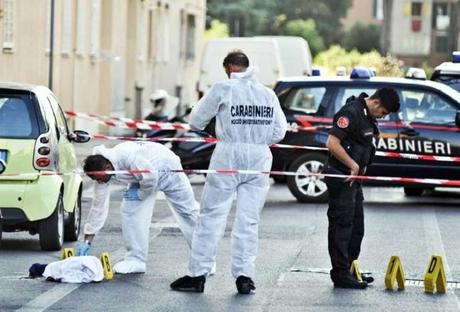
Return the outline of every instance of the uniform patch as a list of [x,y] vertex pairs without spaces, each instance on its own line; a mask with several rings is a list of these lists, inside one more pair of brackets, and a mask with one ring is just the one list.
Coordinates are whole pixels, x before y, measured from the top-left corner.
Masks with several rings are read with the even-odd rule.
[[338,127],[343,129],[348,127],[349,125],[349,119],[347,117],[341,116],[337,121],[337,123],[336,121]]

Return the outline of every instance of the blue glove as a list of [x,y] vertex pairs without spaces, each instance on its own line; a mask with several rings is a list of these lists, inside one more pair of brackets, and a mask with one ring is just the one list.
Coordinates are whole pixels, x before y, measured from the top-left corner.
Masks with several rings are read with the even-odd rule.
[[128,189],[123,193],[123,199],[127,201],[140,201],[140,199],[138,193],[139,188],[132,188],[132,187]]
[[87,256],[90,248],[91,247],[89,243],[85,241],[79,246],[77,252],[77,256]]

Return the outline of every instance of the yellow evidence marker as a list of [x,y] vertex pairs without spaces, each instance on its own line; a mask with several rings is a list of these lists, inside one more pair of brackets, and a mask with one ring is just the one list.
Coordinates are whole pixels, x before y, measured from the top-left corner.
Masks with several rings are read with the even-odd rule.
[[75,256],[75,253],[74,248],[64,248],[62,252],[61,257],[60,259],[63,260],[67,258]]
[[111,264],[110,260],[109,255],[107,252],[103,252],[100,256],[100,260],[102,264],[104,271],[104,277],[106,280],[110,280],[113,279],[113,273]]
[[356,277],[358,281],[363,282],[361,272],[358,265],[358,261],[356,260],[354,260],[351,265],[350,268],[350,273]]
[[402,264],[398,256],[392,256],[388,264],[387,269],[385,276],[385,284],[387,289],[392,290],[393,290],[393,286],[395,282],[396,281],[397,281],[398,289],[400,290],[404,290],[405,288],[405,275]]
[[424,280],[425,292],[432,293],[436,290],[439,293],[445,293],[447,288],[447,283],[444,269],[443,264],[442,257],[440,256],[433,255],[430,260],[429,264],[425,273]]

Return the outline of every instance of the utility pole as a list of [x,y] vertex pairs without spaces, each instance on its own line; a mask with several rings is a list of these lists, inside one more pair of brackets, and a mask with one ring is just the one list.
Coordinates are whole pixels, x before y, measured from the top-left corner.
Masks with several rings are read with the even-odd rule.
[[53,64],[54,44],[54,14],[55,0],[51,0],[50,15],[50,32],[49,53],[49,70],[48,83],[48,87],[51,91],[52,90],[53,86]]

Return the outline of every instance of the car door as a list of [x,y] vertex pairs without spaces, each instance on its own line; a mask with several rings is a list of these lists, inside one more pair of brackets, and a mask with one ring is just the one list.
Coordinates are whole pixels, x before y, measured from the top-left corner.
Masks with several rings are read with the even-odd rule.
[[[402,122],[399,128],[398,140],[394,141],[390,149],[394,151],[423,155],[456,157],[460,157],[460,139],[459,130],[455,124],[455,116],[460,107],[459,103],[438,91],[430,88],[408,89],[400,89],[401,99],[401,115]],[[405,176],[423,178],[456,179],[460,178],[460,167],[458,163],[432,160],[400,159],[399,162],[404,171]]]

